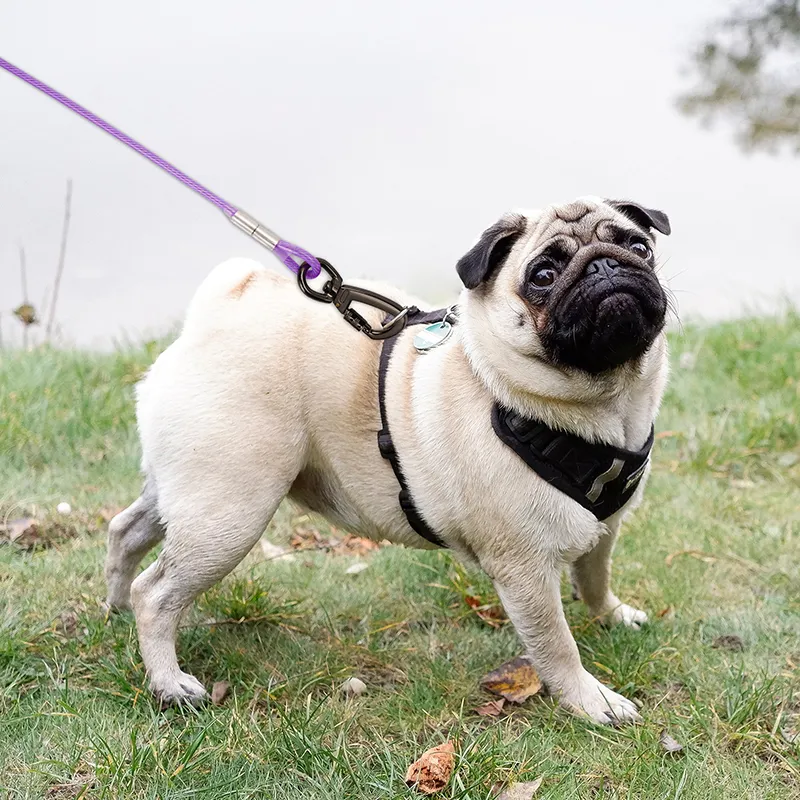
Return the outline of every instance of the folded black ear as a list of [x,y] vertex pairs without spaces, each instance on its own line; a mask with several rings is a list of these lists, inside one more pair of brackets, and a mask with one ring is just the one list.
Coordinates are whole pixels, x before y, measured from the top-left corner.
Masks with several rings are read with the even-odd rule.
[[653,228],[665,235],[671,234],[671,226],[667,215],[661,211],[646,208],[636,203],[629,201],[608,200],[607,203],[612,207],[626,215],[637,224],[647,229]]
[[466,289],[474,289],[487,280],[496,269],[504,262],[515,242],[524,231],[526,223],[525,217],[517,214],[504,217],[485,231],[476,245],[457,262],[456,269]]

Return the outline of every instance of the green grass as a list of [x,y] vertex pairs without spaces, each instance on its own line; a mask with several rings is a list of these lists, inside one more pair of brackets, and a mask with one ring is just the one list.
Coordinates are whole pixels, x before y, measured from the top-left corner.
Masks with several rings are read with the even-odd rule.
[[[674,375],[658,425],[660,436],[646,502],[627,526],[615,562],[617,592],[650,612],[653,622],[642,632],[597,627],[564,587],[565,608],[589,670],[644,705],[645,725],[618,730],[597,728],[561,712],[550,699],[536,697],[497,720],[477,717],[472,710],[485,700],[479,677],[521,651],[511,627],[488,627],[463,601],[467,593],[494,602],[489,581],[463,569],[449,554],[388,547],[360,556],[321,552],[299,553],[293,563],[267,560],[258,547],[228,579],[199,599],[179,637],[182,663],[207,684],[228,680],[232,691],[223,706],[159,712],[147,694],[131,618],[103,611],[104,512],[132,501],[139,487],[132,385],[158,351],[156,345],[111,355],[54,352],[0,353],[0,515],[40,515],[45,545],[32,550],[0,544],[0,797],[15,798],[399,798],[420,796],[402,783],[406,768],[423,750],[451,738],[457,745],[456,770],[443,798],[489,798],[493,784],[544,777],[538,796],[546,798],[779,798],[800,797],[800,744],[786,741],[800,722],[800,316],[790,313],[779,320],[753,319],[688,329],[672,338]],[[295,528],[311,524],[284,506],[268,532],[272,540],[286,544]],[[367,682],[367,694],[346,701],[337,687],[353,674]],[[668,756],[658,744],[662,729],[686,746],[682,756]],[[718,636],[740,636],[743,652],[712,646]],[[66,498],[76,511],[57,524],[53,507]],[[355,559],[370,565],[360,575],[344,575]]]

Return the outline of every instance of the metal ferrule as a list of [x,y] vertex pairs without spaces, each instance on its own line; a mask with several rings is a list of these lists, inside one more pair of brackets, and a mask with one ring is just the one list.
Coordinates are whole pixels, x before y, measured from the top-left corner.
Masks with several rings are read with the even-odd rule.
[[239,210],[229,218],[234,225],[239,228],[256,241],[263,246],[273,251],[280,240],[280,236],[246,212]]

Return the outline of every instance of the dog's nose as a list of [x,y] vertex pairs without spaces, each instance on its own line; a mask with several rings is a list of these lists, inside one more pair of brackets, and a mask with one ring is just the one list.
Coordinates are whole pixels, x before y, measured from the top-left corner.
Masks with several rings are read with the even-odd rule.
[[612,277],[620,265],[616,259],[608,257],[603,257],[592,261],[587,267],[585,271],[587,275],[599,274],[608,277]]

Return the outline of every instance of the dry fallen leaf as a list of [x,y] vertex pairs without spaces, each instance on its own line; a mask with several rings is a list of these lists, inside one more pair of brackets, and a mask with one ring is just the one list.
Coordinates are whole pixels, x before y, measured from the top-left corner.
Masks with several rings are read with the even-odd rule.
[[211,695],[211,701],[213,705],[221,705],[225,700],[229,692],[230,684],[226,681],[218,681],[213,684]]
[[39,526],[36,520],[32,516],[8,521],[4,527],[4,532],[10,542],[27,547],[36,544],[39,539]]
[[664,617],[672,611],[672,607],[670,606],[666,606],[666,607],[662,609],[657,613],[657,617],[659,618],[663,618]]
[[505,704],[506,700],[502,698],[498,700],[489,701],[482,705],[475,708],[475,712],[480,716],[493,717],[498,717],[501,713]]
[[785,723],[780,730],[780,735],[787,743],[800,745],[800,712],[796,713],[790,714],[785,718]]
[[46,797],[56,800],[69,800],[86,797],[87,791],[95,786],[95,779],[93,775],[82,772],[77,772],[69,782],[51,785],[46,792]]
[[660,735],[659,742],[664,751],[670,754],[675,755],[682,753],[685,748],[665,731],[667,730],[663,730]]
[[470,595],[466,595],[464,599],[467,605],[474,610],[477,616],[488,625],[495,628],[499,628],[508,621],[508,620],[502,607],[496,604],[486,604],[482,602],[480,598]]
[[708,553],[695,549],[684,549],[669,554],[665,559],[665,564],[670,567],[676,557],[686,555],[697,559],[709,564],[714,564],[718,561],[716,557]]
[[711,647],[718,649],[724,649],[736,652],[740,652],[744,650],[744,643],[740,636],[734,635],[721,635],[714,639]]
[[59,616],[59,621],[62,632],[66,635],[70,636],[74,635],[77,630],[79,618],[77,614],[74,611],[68,610],[63,612]]
[[295,529],[290,541],[291,547],[296,550],[307,550],[312,549],[327,550],[335,554],[344,555],[362,555],[380,549],[382,544],[367,538],[358,537],[351,534],[346,534],[342,537],[332,535],[325,537],[316,527],[305,525],[299,525]]
[[521,703],[541,690],[542,684],[536,672],[528,659],[524,656],[520,656],[502,665],[484,676],[481,681],[481,686],[489,691],[502,697],[514,703]]
[[513,784],[505,790],[498,796],[497,800],[530,800],[540,787],[543,781],[542,776],[534,781]]
[[454,744],[449,741],[428,750],[416,761],[410,765],[405,777],[406,784],[414,787],[423,794],[433,794],[445,788],[449,780],[454,767]]

